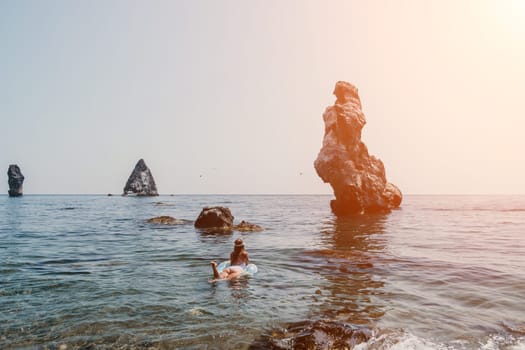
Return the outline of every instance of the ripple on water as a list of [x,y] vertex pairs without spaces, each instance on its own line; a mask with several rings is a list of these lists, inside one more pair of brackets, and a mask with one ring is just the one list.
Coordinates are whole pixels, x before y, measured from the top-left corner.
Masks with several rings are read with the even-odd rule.
[[[19,201],[0,199],[0,262],[0,348],[60,347],[110,349],[119,348],[248,349],[263,334],[301,322],[322,320],[359,325],[373,332],[362,348],[513,349],[524,345],[522,293],[525,288],[525,247],[520,237],[525,221],[519,209],[525,208],[524,199],[407,196],[403,208],[389,215],[367,216],[337,219],[328,212],[330,196],[175,196],[169,198],[170,207],[162,209],[154,204],[167,198],[129,198],[98,196],[28,196]],[[195,219],[204,205],[229,205],[235,216],[273,229],[258,233],[211,234],[197,231],[192,226],[160,227],[144,224],[144,220],[160,215],[166,210],[176,218]],[[226,260],[237,236],[244,239],[252,261],[259,266],[258,275],[229,283],[208,283],[211,277],[210,260]]]

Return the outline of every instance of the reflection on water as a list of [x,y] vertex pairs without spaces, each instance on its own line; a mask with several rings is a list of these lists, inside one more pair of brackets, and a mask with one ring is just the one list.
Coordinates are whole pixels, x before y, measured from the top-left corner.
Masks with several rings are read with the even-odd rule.
[[369,325],[374,323],[385,313],[385,305],[376,296],[384,294],[384,283],[375,272],[382,267],[377,265],[377,256],[385,250],[385,241],[382,236],[387,216],[383,215],[368,215],[355,217],[335,218],[325,222],[321,231],[323,249],[313,252],[313,257],[326,260],[319,264],[319,273],[327,283],[317,292],[323,300],[320,310],[321,316],[354,324]]
[[231,280],[214,280],[210,281],[211,286],[210,291],[210,296],[216,296],[219,289],[221,289],[227,286],[231,292],[231,301],[236,304],[241,303],[246,299],[248,299],[251,295],[249,287],[250,276],[245,275],[238,278]]
[[385,251],[386,244],[383,237],[386,219],[386,215],[369,215],[343,218],[331,218],[323,224],[320,232],[321,238],[317,249],[300,257],[300,264],[311,271],[312,281],[319,280],[310,308],[309,319],[290,323],[265,333],[250,346],[249,350],[276,349],[348,349],[369,341],[372,336],[372,330],[376,323],[385,314],[384,293],[384,283],[378,274],[377,257]]
[[[0,196],[0,349],[135,349],[268,349],[262,339],[258,348],[249,346],[263,334],[275,339],[273,330],[285,330],[283,337],[304,336],[319,344],[318,340],[335,342],[346,336],[342,349],[354,340],[369,339],[363,348],[516,349],[525,344],[523,291],[525,286],[525,246],[523,238],[525,197],[454,197],[412,196],[407,198],[402,209],[385,216],[363,216],[337,219],[329,215],[328,196],[182,196],[172,198],[177,205],[160,209],[151,203],[159,199],[95,196],[25,196],[16,200]],[[206,234],[189,225],[163,226],[146,224],[145,219],[162,215],[192,220],[204,205],[222,205],[227,199],[235,215],[272,229],[260,233]],[[235,281],[212,284],[211,260],[227,260],[236,237],[244,238],[251,258],[260,270],[256,275]]]

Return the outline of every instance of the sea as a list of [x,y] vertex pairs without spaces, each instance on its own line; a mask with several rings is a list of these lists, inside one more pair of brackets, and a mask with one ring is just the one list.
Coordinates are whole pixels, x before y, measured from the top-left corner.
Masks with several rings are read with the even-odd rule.
[[[406,195],[400,208],[388,214],[337,218],[329,210],[330,195],[167,195],[156,197],[131,197],[96,195],[25,195],[18,198],[0,197],[0,349],[277,349],[300,349],[296,338],[286,338],[289,325],[320,321],[367,330],[367,338],[345,348],[366,349],[525,349],[525,196]],[[231,209],[236,223],[245,220],[266,228],[261,232],[213,232],[196,230],[192,224],[204,206],[225,206]],[[235,239],[243,238],[252,263],[257,264],[258,272],[232,281],[213,281],[210,261],[227,261]],[[177,225],[150,224],[145,221],[160,214],[186,220]],[[325,337],[318,349],[343,348]]]

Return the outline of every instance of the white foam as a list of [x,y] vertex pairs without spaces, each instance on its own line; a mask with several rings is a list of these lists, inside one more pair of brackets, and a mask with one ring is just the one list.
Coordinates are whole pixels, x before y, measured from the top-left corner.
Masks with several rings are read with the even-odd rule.
[[517,338],[510,335],[493,335],[489,336],[485,339],[480,339],[474,343],[463,340],[453,341],[447,344],[435,342],[431,340],[422,338],[404,331],[400,330],[396,331],[380,332],[372,337],[368,342],[360,344],[354,348],[357,350],[370,350],[374,349],[389,350],[453,350],[457,349],[504,350],[525,350],[525,337],[521,337]]
[[509,350],[525,350],[525,337],[520,337],[522,338],[517,339],[516,343],[509,347]]
[[438,344],[403,331],[395,331],[380,334],[372,337],[367,343],[360,344],[356,349],[362,350],[377,349],[404,350],[417,350],[454,349],[451,347],[446,346],[443,344]]
[[516,338],[512,336],[508,335],[507,336],[501,335],[491,335],[488,340],[480,346],[480,350],[498,350],[502,349],[509,350],[525,350],[525,337]]

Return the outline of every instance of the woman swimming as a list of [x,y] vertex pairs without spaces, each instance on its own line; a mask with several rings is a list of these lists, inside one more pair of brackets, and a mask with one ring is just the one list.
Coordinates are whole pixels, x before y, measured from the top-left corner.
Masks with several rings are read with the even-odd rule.
[[241,275],[246,267],[249,263],[249,257],[248,253],[244,248],[244,244],[243,239],[239,238],[234,241],[234,249],[230,255],[230,266],[226,268],[221,272],[218,271],[216,262],[212,260],[211,264],[214,276],[214,278],[219,279],[232,279],[236,278]]

